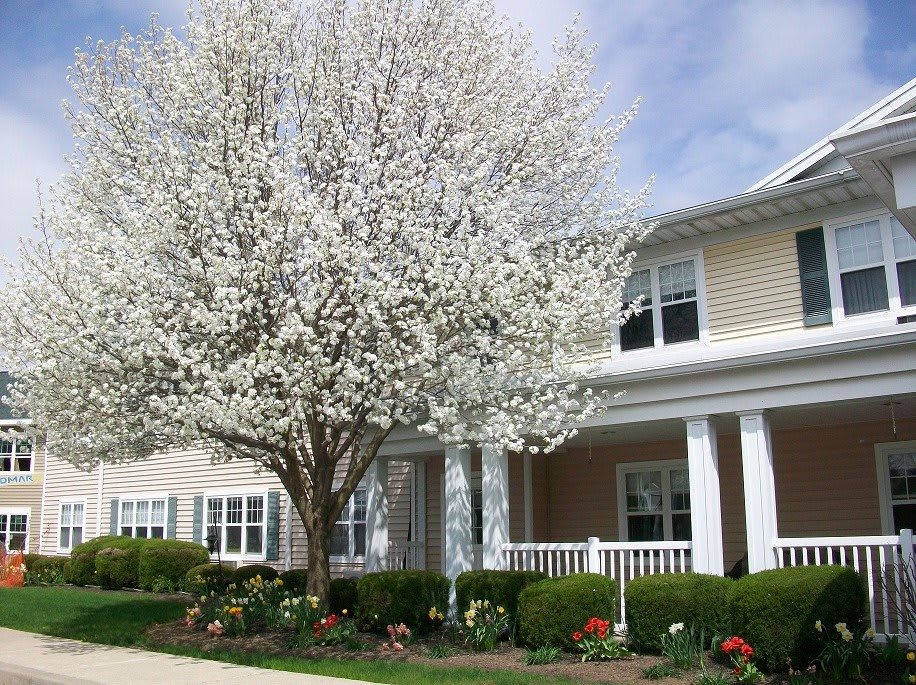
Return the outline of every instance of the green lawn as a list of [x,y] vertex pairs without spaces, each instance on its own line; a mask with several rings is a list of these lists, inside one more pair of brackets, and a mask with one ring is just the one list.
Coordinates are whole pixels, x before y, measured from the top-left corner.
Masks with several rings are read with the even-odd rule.
[[450,668],[382,661],[307,660],[293,657],[279,657],[233,651],[206,651],[177,647],[158,647],[144,642],[143,629],[153,623],[177,619],[184,615],[185,603],[139,593],[104,591],[64,587],[27,587],[19,589],[0,589],[0,626],[21,630],[96,643],[146,648],[176,654],[273,669],[404,685],[569,685],[575,681],[517,672],[493,672],[468,668]]

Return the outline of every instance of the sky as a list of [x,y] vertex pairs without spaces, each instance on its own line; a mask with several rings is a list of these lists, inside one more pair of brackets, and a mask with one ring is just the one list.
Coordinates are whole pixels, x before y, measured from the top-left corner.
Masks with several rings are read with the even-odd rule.
[[[595,86],[613,85],[605,113],[622,112],[638,95],[644,99],[638,117],[625,132],[616,149],[622,163],[620,185],[637,191],[651,174],[656,176],[649,215],[736,195],[916,75],[916,3],[912,0],[744,0],[737,2],[709,0],[495,0],[499,10],[531,30],[543,64],[549,63],[549,43],[578,12],[592,42],[597,43]],[[86,39],[112,41],[123,27],[134,34],[144,27],[151,12],[159,12],[161,24],[180,26],[184,21],[185,0],[0,0],[0,254],[13,258],[20,238],[33,232],[32,220],[37,208],[36,180],[45,187],[57,178],[74,143],[60,109],[61,99],[70,96],[65,76],[76,47],[84,46]]]

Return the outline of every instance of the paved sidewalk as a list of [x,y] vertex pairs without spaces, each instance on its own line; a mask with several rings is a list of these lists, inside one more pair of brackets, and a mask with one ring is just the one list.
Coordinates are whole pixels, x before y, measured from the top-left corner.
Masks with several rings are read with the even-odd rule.
[[226,685],[363,685],[364,681],[360,681],[263,669],[125,648],[99,645],[0,628],[0,685],[157,685],[161,684]]

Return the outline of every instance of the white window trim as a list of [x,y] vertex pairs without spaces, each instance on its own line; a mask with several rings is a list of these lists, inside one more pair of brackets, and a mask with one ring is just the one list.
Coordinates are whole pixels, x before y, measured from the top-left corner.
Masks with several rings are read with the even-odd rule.
[[[26,515],[26,524],[25,541],[23,553],[29,553],[29,545],[33,522],[32,519],[32,509],[29,507],[0,507],[0,514],[5,516]],[[7,536],[4,543],[7,551],[10,551],[9,542],[9,537]],[[5,535],[7,531],[0,531]],[[9,525],[9,520],[8,518],[7,529]]]
[[[14,452],[12,456],[12,461],[11,465],[13,469],[9,471],[0,471],[0,474],[25,475],[35,475],[35,467],[37,447],[37,442],[33,439],[31,440],[32,448],[30,464],[30,469],[27,471],[19,471],[15,469],[16,452],[14,446]],[[12,438],[12,441],[18,442],[19,438]]]
[[[916,314],[916,305],[905,307],[901,304],[896,265],[897,261],[893,252],[893,240],[890,221],[891,214],[885,210],[850,215],[824,222],[824,236],[833,319],[834,325],[860,325],[869,327],[876,322],[896,321],[898,317]],[[888,296],[888,310],[845,316],[835,234],[836,229],[878,219],[882,238],[883,265]],[[848,269],[845,271],[855,271],[860,269]],[[866,269],[871,267],[860,267]]]
[[[212,498],[243,497],[242,547],[244,551],[246,539],[246,533],[245,529],[248,524],[244,521],[247,508],[247,503],[244,498],[260,495],[263,499],[263,512],[262,530],[263,550],[261,554],[239,553],[224,553],[220,550],[211,554],[211,560],[238,561],[265,561],[267,544],[268,502],[268,490],[243,490],[229,488],[203,492],[202,531],[201,540],[196,541],[207,547],[206,539],[210,529],[208,519],[208,500]],[[220,527],[225,530],[225,508],[223,514],[223,522]],[[225,535],[220,536],[221,547],[225,541]]]
[[[365,555],[359,555],[355,554],[354,515],[353,499],[357,491],[362,490],[367,491],[367,486],[361,482],[355,489],[348,501],[346,505],[349,509],[348,534],[348,553],[345,555],[330,555],[329,559],[330,563],[346,565],[357,564],[365,564]],[[368,520],[366,523],[366,533],[368,536]]]
[[876,462],[879,505],[882,533],[886,535],[897,535],[899,531],[894,530],[893,519],[893,504],[888,463],[888,458],[891,454],[916,451],[916,440],[879,443],[874,444]]
[[[168,506],[170,495],[167,493],[155,493],[149,494],[143,493],[141,494],[123,494],[112,498],[118,500],[117,513],[117,522],[115,528],[117,535],[121,535],[122,522],[121,520],[123,502],[132,502],[136,505],[137,501],[165,500],[164,508],[163,539],[167,539],[170,520],[169,519],[169,506]],[[149,523],[146,527],[151,528],[153,524]],[[132,524],[132,528],[136,528],[136,524]]]
[[[649,269],[653,303],[651,309],[653,319],[654,343],[652,347],[623,351],[620,344],[620,325],[611,323],[611,352],[614,357],[625,355],[629,358],[644,355],[656,354],[663,350],[682,350],[709,346],[709,333],[707,311],[707,299],[705,285],[705,266],[703,258],[703,249],[695,251],[669,255],[633,264],[630,271],[634,272]],[[696,297],[698,316],[699,339],[674,343],[664,344],[661,311],[662,307],[658,274],[658,267],[674,263],[690,260],[694,261],[697,292]],[[674,302],[665,304],[677,304]]]
[[[628,526],[628,513],[626,507],[626,475],[630,473],[656,470],[687,469],[689,478],[688,460],[684,459],[676,459],[645,461],[638,461],[616,464],[617,504],[618,522],[618,540],[623,541],[629,541]],[[665,517],[665,513],[671,513],[670,490],[670,484],[666,489],[663,475],[663,504],[662,511],[665,534],[665,540],[671,540],[673,537],[669,522]],[[693,515],[693,503],[691,499],[691,508],[689,512]]]
[[63,498],[58,501],[57,515],[56,536],[55,547],[59,553],[69,553],[73,550],[72,537],[72,518],[70,528],[71,528],[70,547],[65,548],[60,545],[60,534],[62,527],[62,509],[64,505],[71,504],[83,504],[83,521],[82,526],[83,530],[81,542],[85,542],[89,539],[87,535],[88,501],[88,496],[81,498]]
[[[472,540],[471,551],[472,549],[472,569],[478,569],[482,568],[483,551],[483,544],[477,544],[474,537],[473,514],[473,490],[482,490],[482,471],[473,471],[470,478],[472,526],[471,530]],[[446,508],[445,499],[445,476],[444,473],[440,475],[440,511],[442,514],[440,517],[440,523],[441,573],[446,574],[446,521],[445,512]]]

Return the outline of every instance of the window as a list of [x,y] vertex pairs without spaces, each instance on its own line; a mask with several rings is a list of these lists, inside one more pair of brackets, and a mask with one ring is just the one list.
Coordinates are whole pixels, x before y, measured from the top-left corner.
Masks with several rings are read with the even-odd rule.
[[0,472],[32,472],[33,468],[33,445],[30,439],[16,439],[14,440],[4,440],[0,441]]
[[367,492],[365,488],[358,487],[343,509],[339,518],[332,532],[330,548],[330,554],[338,561],[353,561],[358,557],[365,557],[366,547],[366,528]]
[[641,313],[630,317],[620,330],[620,350],[625,351],[655,347],[700,339],[699,295],[697,262],[693,257],[686,260],[652,266],[634,272],[628,277],[624,287],[622,299],[627,306],[641,297]]
[[482,546],[483,542],[483,518],[482,487],[478,484],[473,486],[471,491],[472,507],[472,544]]
[[909,441],[876,445],[876,457],[878,469],[879,495],[883,533],[894,534],[905,528],[912,529],[916,528],[916,441]]
[[29,510],[0,509],[0,541],[8,551],[17,551],[28,552],[28,532]]
[[691,540],[690,495],[688,469],[684,460],[649,462],[641,464],[622,464],[618,466],[618,502],[620,535],[622,540],[635,541]]
[[888,215],[867,218],[855,223],[846,223],[835,227],[832,233],[834,244],[832,252],[835,257],[833,264],[836,270],[833,286],[840,296],[834,300],[842,304],[842,314],[847,317],[877,312],[889,311],[897,313],[906,308],[916,306],[916,241],[895,218]]
[[154,499],[120,500],[120,506],[119,525],[120,535],[141,538],[164,538],[166,533],[166,504],[167,498],[154,498]]
[[216,534],[218,547],[221,555],[253,556],[263,556],[265,552],[266,525],[265,508],[265,494],[241,495],[206,496],[207,528],[203,533],[205,543],[207,535]]
[[58,546],[61,551],[68,551],[83,541],[85,502],[62,502],[60,505]]

